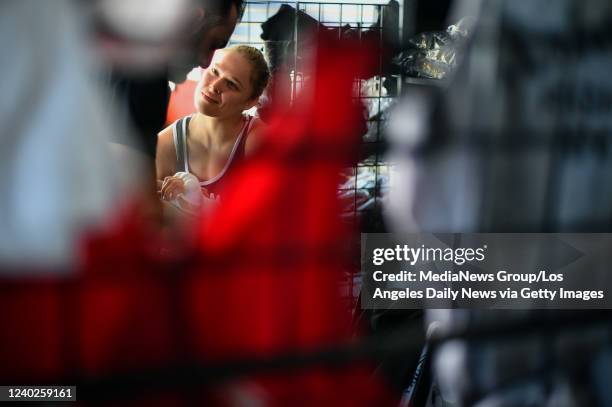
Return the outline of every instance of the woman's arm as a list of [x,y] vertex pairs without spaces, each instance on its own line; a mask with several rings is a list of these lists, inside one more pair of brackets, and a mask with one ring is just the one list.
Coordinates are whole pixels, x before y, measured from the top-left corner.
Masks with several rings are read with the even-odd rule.
[[176,155],[173,135],[172,126],[168,126],[158,134],[156,161],[157,187],[161,194],[161,198],[165,200],[171,200],[184,191],[184,184],[182,180],[174,177],[176,165]]
[[172,125],[170,125],[163,130],[158,134],[156,156],[156,172],[158,181],[163,181],[166,176],[171,176],[175,173],[176,163],[176,155],[174,143]]

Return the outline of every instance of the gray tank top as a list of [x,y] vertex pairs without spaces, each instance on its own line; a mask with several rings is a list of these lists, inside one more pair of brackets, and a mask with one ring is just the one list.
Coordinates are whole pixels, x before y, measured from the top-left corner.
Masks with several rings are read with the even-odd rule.
[[[200,186],[213,193],[218,194],[222,183],[222,179],[231,169],[235,164],[244,159],[244,152],[246,140],[251,129],[256,119],[247,115],[245,122],[234,144],[224,168],[216,176],[204,181],[200,181]],[[182,171],[191,173],[189,166],[188,157],[187,139],[189,124],[192,116],[188,116],[176,121],[173,126],[173,137],[177,160],[176,169],[177,172]]]

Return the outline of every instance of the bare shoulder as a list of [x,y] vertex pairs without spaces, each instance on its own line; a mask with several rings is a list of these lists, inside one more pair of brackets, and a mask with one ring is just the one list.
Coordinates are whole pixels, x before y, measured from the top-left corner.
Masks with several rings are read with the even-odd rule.
[[173,128],[174,124],[171,124],[158,133],[158,142],[157,147],[159,152],[159,148],[164,149],[170,148],[174,149]]
[[157,179],[163,179],[164,177],[173,175],[176,167],[176,156],[173,133],[173,125],[170,125],[158,133],[156,156],[156,165]]
[[258,149],[262,142],[266,132],[268,126],[260,119],[253,119],[255,120],[249,132],[248,137],[245,144],[245,153],[247,156],[251,154]]

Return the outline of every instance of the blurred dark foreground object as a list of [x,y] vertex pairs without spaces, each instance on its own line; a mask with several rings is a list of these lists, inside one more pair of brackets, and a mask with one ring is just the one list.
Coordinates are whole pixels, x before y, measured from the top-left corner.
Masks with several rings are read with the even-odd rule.
[[[392,159],[400,185],[391,192],[389,224],[402,231],[453,232],[586,232],[612,233],[612,81],[608,72],[612,63],[612,4],[608,1],[507,1],[461,2],[477,6],[474,34],[446,90],[411,91],[399,104],[390,122]],[[439,347],[433,357],[439,406],[609,406],[612,402],[609,380],[612,373],[612,328],[609,320],[589,321],[599,310],[584,310],[573,318],[589,322],[579,327],[562,325],[553,332],[538,331],[541,320],[564,321],[569,312],[550,310],[428,310],[425,319],[445,333],[498,326],[500,334],[491,333],[487,338],[463,337]],[[592,263],[592,273],[597,273],[602,288],[611,288],[610,257]],[[510,332],[503,328],[520,324],[520,329]]]

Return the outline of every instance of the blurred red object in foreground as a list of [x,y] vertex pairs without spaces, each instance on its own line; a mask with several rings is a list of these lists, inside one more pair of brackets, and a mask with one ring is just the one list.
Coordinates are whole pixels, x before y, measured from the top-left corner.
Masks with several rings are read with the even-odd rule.
[[[343,271],[349,269],[352,252],[344,248],[356,235],[341,222],[336,190],[341,169],[354,162],[360,135],[364,128],[363,108],[352,99],[353,79],[371,74],[377,58],[360,44],[324,38],[320,43],[312,87],[297,100],[293,108],[276,116],[271,122],[268,135],[260,153],[237,169],[228,181],[222,204],[214,215],[201,220],[194,238],[170,259],[158,255],[158,236],[148,234],[132,214],[123,217],[113,231],[87,240],[84,266],[74,278],[37,280],[3,280],[0,285],[0,308],[6,313],[0,343],[0,382],[51,384],[67,377],[91,380],[125,374],[139,374],[180,365],[198,364],[202,366],[252,359],[262,360],[344,344],[351,340],[350,315],[338,288]],[[132,397],[132,402],[163,405],[189,399],[229,405],[244,397],[271,405],[385,405],[391,401],[381,384],[371,379],[369,366],[355,362],[334,368],[312,367],[262,375],[252,374],[222,386],[197,385],[197,391],[173,392],[174,388],[152,387]]]

